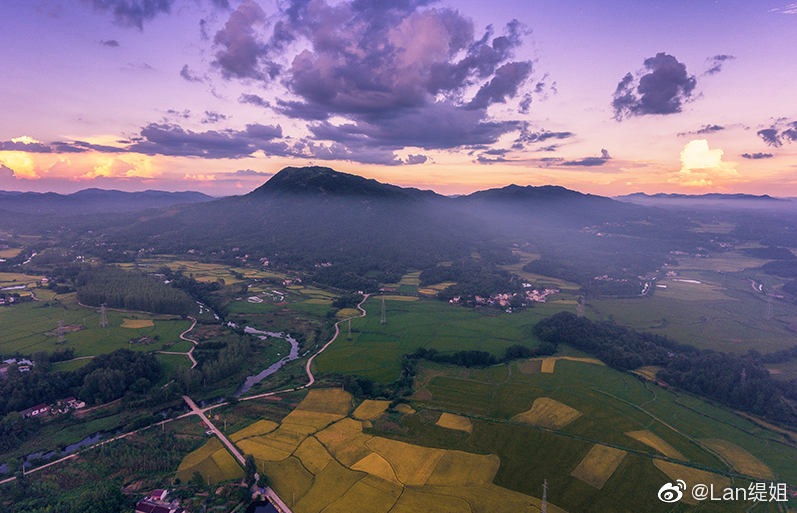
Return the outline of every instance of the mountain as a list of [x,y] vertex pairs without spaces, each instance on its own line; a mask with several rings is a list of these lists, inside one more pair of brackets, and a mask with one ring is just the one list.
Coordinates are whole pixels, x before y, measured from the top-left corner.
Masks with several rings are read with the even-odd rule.
[[404,188],[379,182],[373,179],[367,179],[356,175],[340,172],[327,167],[312,166],[303,168],[289,167],[285,168],[271,178],[264,184],[248,194],[247,197],[286,196],[331,197],[335,196],[342,197],[380,199],[436,198],[444,198],[431,191],[424,191],[414,188]]
[[618,201],[665,208],[688,209],[712,209],[725,210],[746,209],[769,210],[797,210],[797,203],[789,199],[776,198],[768,195],[734,194],[711,193],[698,195],[658,193],[651,195],[643,193],[635,193],[627,195],[614,197]]
[[138,211],[147,209],[168,207],[179,204],[213,201],[213,197],[197,192],[170,192],[151,190],[139,192],[128,192],[91,188],[68,194],[0,191],[0,209],[10,211],[31,214],[88,214]]

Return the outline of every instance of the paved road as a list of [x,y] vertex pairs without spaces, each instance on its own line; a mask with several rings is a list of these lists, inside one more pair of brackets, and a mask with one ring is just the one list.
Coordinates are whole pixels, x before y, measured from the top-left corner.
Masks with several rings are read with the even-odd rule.
[[214,433],[223,442],[230,452],[239,462],[243,467],[245,464],[245,460],[242,454],[238,450],[222,432],[215,427],[205,414],[195,403],[191,398],[187,396],[182,397],[192,410],[194,414],[197,414]]

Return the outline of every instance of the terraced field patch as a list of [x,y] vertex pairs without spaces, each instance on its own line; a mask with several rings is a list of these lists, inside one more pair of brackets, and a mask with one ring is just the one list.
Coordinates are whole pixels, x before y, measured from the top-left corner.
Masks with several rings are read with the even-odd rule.
[[229,436],[229,439],[235,443],[244,439],[260,435],[264,435],[273,431],[280,425],[277,423],[264,419],[258,421],[235,433]]
[[[699,484],[703,484],[709,486],[713,486],[715,490],[720,490],[731,486],[731,480],[724,476],[717,474],[670,462],[654,459],[653,462],[655,466],[665,474],[674,482],[679,479],[683,480],[687,486],[687,490],[691,490],[694,485]],[[698,504],[698,501],[694,499],[690,493],[684,493],[682,501],[692,505]]]
[[573,471],[571,475],[600,490],[613,474],[622,461],[626,454],[626,452],[616,448],[595,444],[577,467]]
[[762,480],[772,481],[776,477],[770,468],[757,458],[742,448],[728,441],[719,439],[703,439],[699,442],[718,453],[739,473],[755,477]]
[[391,403],[389,401],[371,400],[366,400],[357,407],[353,413],[353,415],[356,419],[363,420],[374,420],[380,417]]
[[514,416],[512,420],[529,424],[534,426],[538,426],[553,429],[560,429],[566,426],[581,416],[581,412],[553,399],[543,397],[535,400],[532,406],[531,410]]
[[149,319],[134,319],[124,318],[121,327],[126,328],[131,328],[135,329],[140,328],[151,327],[155,326],[153,320]]
[[647,445],[667,457],[686,461],[686,458],[678,451],[665,441],[650,431],[644,430],[627,432],[626,435]]
[[197,471],[211,484],[243,478],[244,471],[233,457],[215,436],[201,447],[185,457],[178,468],[176,476],[184,482],[188,482]]
[[467,417],[448,413],[442,413],[441,417],[436,423],[437,426],[443,427],[449,429],[464,431],[468,433],[472,432],[473,428],[471,420]]

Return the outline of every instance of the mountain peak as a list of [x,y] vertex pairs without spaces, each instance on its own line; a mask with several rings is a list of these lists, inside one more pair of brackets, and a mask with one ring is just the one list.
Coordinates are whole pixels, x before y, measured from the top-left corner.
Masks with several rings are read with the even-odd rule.
[[301,168],[293,167],[286,167],[272,177],[264,184],[246,196],[281,195],[364,197],[386,199],[409,198],[423,192],[413,189],[407,189],[351,174],[337,171],[327,167],[310,166]]

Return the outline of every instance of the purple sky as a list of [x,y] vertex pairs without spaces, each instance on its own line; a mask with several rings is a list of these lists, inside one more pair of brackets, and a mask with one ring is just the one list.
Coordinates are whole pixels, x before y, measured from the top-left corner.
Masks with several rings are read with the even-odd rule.
[[286,165],[323,165],[389,182],[456,193],[509,184],[557,184],[602,195],[644,192],[745,192],[797,197],[797,4],[770,1],[656,2],[478,2],[289,0],[6,0],[0,6],[3,78],[0,82],[0,189],[68,192],[85,188],[196,190],[215,195],[246,193]]

